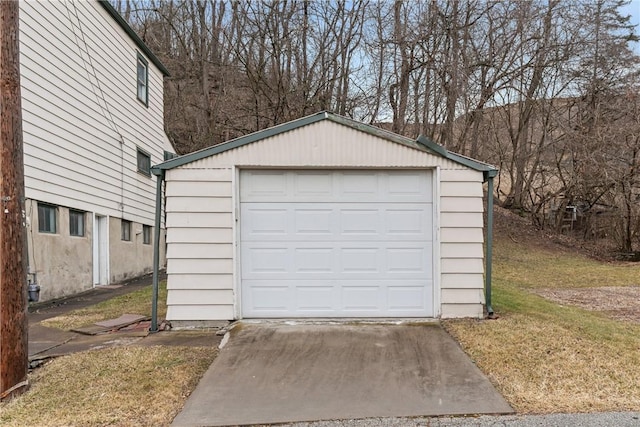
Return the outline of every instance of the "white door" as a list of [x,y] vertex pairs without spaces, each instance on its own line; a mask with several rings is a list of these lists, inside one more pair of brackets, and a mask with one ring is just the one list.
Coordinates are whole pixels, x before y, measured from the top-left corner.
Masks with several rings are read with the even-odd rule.
[[94,285],[104,285],[108,284],[108,266],[109,262],[108,253],[108,217],[99,215],[94,215],[93,240],[93,281]]
[[430,171],[401,170],[395,171],[384,170],[338,171],[316,170],[301,171],[247,170],[240,173],[240,240],[241,308],[243,317],[433,317],[433,216],[432,175]]

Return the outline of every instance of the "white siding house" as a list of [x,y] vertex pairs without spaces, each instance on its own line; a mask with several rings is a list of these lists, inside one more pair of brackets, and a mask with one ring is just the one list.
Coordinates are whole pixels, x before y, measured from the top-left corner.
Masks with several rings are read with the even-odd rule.
[[483,313],[483,181],[496,175],[495,167],[451,153],[424,138],[413,140],[335,115],[323,112],[165,162],[153,168],[153,172],[166,182],[168,320],[175,324],[194,324],[245,318],[288,318],[413,317],[422,318],[481,317]]
[[55,298],[140,275],[152,269],[155,187],[149,170],[150,165],[163,161],[165,151],[173,151],[164,131],[163,108],[163,77],[168,74],[166,69],[107,2],[67,0],[63,1],[20,1],[20,61],[23,126],[26,209],[29,256],[29,280],[40,285],[42,300]]

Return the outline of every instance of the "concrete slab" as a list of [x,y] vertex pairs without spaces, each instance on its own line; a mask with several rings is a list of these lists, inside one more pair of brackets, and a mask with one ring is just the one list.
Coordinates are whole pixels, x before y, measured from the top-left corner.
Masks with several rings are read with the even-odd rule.
[[153,334],[148,335],[145,339],[138,342],[137,346],[156,346],[160,345],[165,346],[178,346],[201,347],[208,347],[217,348],[223,336],[216,335],[216,331],[202,331],[198,330],[192,331],[171,331],[163,331]]
[[28,345],[28,354],[30,358],[46,351],[60,346],[76,338],[77,334],[74,333],[53,328],[49,328],[38,324],[29,325],[29,330],[28,334],[29,338]]
[[173,421],[173,427],[237,425],[382,417],[513,413],[512,409],[448,334],[438,324],[400,325],[343,324],[319,325],[293,325],[267,323],[263,324],[242,324],[233,329],[231,338],[204,376],[182,411]]

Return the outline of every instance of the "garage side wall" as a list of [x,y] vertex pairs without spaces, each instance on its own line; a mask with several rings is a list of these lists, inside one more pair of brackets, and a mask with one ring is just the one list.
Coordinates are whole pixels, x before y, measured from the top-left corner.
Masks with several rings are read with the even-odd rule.
[[481,317],[483,309],[483,232],[482,173],[454,162],[329,121],[322,121],[189,163],[166,172],[168,305],[167,319],[175,323],[200,324],[237,318],[236,305],[240,295],[234,295],[235,277],[235,201],[234,175],[237,168],[291,168],[302,169],[310,167],[331,168],[440,168],[439,199],[435,204],[439,210],[440,272],[436,285],[440,290],[440,316],[445,317]]
[[441,289],[441,314],[443,318],[466,317],[482,317],[484,300],[483,285],[484,260],[483,247],[483,200],[482,173],[472,170],[442,169],[440,176],[440,227]]
[[220,169],[178,169],[169,171],[166,187],[166,198],[167,229],[172,230],[167,235],[168,308],[167,319],[172,320],[206,321],[211,320],[225,320],[234,318],[233,305],[233,223],[232,168]]

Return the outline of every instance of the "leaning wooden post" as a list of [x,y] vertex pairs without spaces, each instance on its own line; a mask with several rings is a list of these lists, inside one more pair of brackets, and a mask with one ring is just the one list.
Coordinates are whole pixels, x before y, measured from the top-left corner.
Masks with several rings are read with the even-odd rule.
[[27,389],[28,355],[28,338],[26,264],[24,240],[25,226],[23,145],[19,61],[19,1],[0,1],[0,400],[20,394]]

